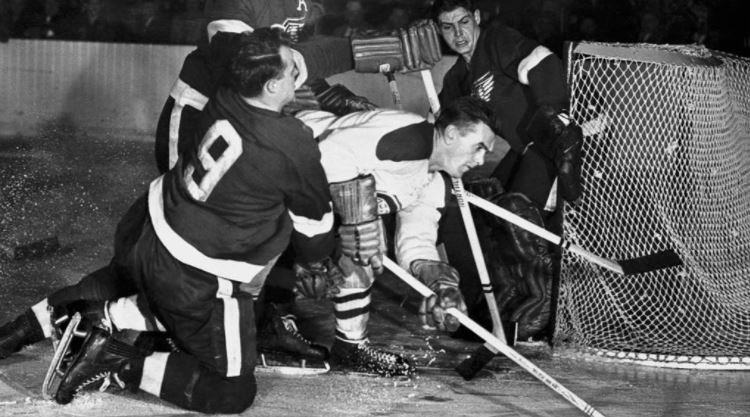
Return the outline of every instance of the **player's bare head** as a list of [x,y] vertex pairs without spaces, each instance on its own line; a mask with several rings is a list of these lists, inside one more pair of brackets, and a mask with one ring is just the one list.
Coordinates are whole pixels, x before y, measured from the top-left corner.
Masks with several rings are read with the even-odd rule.
[[489,105],[477,97],[465,96],[457,99],[449,101],[441,110],[435,122],[435,129],[442,133],[450,125],[456,126],[462,134],[469,130],[473,129],[480,123],[486,124],[496,135],[499,135],[500,126],[498,121]]
[[472,0],[436,0],[431,7],[431,13],[432,17],[436,20],[438,24],[440,23],[438,20],[440,15],[443,13],[447,13],[455,11],[457,9],[462,8],[469,12],[474,12],[477,8]]
[[433,7],[433,15],[441,34],[442,38],[451,49],[462,56],[468,63],[471,60],[479,38],[480,33],[481,13],[470,0],[437,0]]
[[256,97],[260,96],[266,83],[274,79],[283,78],[285,68],[291,63],[285,61],[282,55],[282,47],[289,47],[290,41],[280,28],[261,28],[251,32],[241,33],[236,40],[236,51],[230,62],[227,77],[228,85],[244,97]]
[[495,138],[498,134],[499,126],[493,113],[487,104],[475,97],[462,97],[449,103],[442,110],[435,123],[435,136],[433,152],[430,158],[430,165],[432,170],[441,170],[454,177],[460,177],[470,169],[483,164],[485,155],[493,149]]

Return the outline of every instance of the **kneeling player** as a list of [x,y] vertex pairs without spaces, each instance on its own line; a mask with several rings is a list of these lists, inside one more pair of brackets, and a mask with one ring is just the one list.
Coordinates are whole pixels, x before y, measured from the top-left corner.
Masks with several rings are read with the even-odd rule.
[[[85,316],[88,334],[68,364],[54,398],[60,403],[70,402],[77,392],[101,381],[114,381],[132,389],[140,389],[185,408],[208,413],[237,413],[253,403],[256,387],[254,374],[256,338],[253,299],[282,250],[292,242],[301,263],[315,264],[326,258],[334,250],[333,217],[327,181],[319,162],[319,152],[311,134],[297,119],[283,116],[279,110],[294,97],[294,79],[297,72],[288,44],[273,29],[259,30],[250,35],[242,35],[228,75],[228,88],[221,88],[198,119],[195,143],[169,172],[153,181],[146,198],[138,201],[133,210],[143,216],[128,229],[118,263],[137,290],[137,295],[96,303],[81,303],[75,308]],[[178,349],[164,352],[133,343],[132,333],[123,330],[166,330]]]

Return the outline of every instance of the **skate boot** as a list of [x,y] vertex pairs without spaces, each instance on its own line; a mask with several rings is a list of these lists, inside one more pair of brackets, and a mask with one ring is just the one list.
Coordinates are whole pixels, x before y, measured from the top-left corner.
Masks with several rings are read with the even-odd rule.
[[331,352],[331,361],[335,368],[356,372],[380,375],[385,377],[412,376],[416,370],[407,359],[400,355],[373,347],[369,343],[367,339],[360,342],[346,342],[336,337]]
[[12,321],[7,323],[0,328],[0,359],[3,359],[20,350],[25,346],[39,342],[45,339],[42,329],[36,317],[31,309],[29,309]]
[[[328,372],[330,366],[325,362],[328,357],[328,350],[323,346],[314,343],[307,339],[299,332],[295,322],[295,318],[292,314],[281,316],[275,306],[271,305],[258,332],[258,352],[260,356],[261,367],[268,368],[274,371],[285,374],[311,374]],[[299,362],[299,366],[288,365]]]
[[84,390],[97,388],[102,392],[114,383],[121,388],[135,389],[135,383],[125,383],[134,378],[124,378],[123,375],[131,372],[131,361],[145,358],[145,353],[135,347],[117,340],[106,331],[97,327],[91,327],[79,351],[70,362],[65,372],[54,396],[55,401],[60,404],[69,404],[78,393]]

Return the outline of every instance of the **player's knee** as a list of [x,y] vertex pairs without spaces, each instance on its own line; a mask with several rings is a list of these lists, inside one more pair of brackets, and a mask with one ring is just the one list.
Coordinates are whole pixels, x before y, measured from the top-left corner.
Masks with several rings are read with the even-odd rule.
[[204,376],[199,383],[201,386],[196,388],[194,392],[193,404],[192,410],[212,414],[216,413],[229,414],[234,414],[241,413],[252,405],[257,391],[256,381],[253,372],[235,377],[221,377],[216,374],[209,374]]

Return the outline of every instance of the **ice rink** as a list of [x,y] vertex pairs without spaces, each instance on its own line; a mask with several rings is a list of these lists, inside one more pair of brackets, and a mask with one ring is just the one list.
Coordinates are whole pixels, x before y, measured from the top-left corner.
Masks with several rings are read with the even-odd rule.
[[[116,222],[134,198],[146,190],[146,185],[156,175],[151,143],[112,136],[92,136],[62,121],[43,128],[37,137],[0,137],[0,242],[7,249],[56,235],[61,246],[55,253],[29,260],[0,259],[0,321],[8,321],[58,287],[78,281],[81,276],[105,264],[112,253],[112,238]],[[242,415],[265,416],[576,416],[584,414],[507,358],[497,358],[474,380],[467,382],[450,370],[479,345],[475,343],[454,340],[442,334],[421,329],[416,314],[418,295],[389,275],[376,282],[370,334],[374,344],[401,352],[423,368],[409,381],[338,373],[294,378],[258,372],[259,388],[255,404]],[[589,360],[536,345],[519,345],[518,351],[605,416],[750,416],[750,375],[746,372],[718,372],[659,369]],[[41,398],[42,379],[52,355],[51,344],[44,342],[24,350],[0,362],[0,416],[159,416],[191,414],[148,396],[122,392],[88,393],[63,407]],[[332,343],[331,309],[324,303],[299,302],[298,306],[302,332],[324,344]]]

